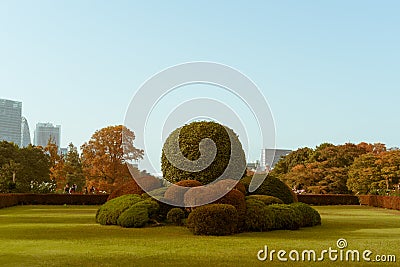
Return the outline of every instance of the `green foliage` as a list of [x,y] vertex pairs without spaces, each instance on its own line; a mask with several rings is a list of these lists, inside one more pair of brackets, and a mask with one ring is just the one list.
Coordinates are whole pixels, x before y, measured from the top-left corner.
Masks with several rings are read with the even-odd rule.
[[103,205],[99,208],[96,214],[96,222],[105,225],[116,225],[119,216],[126,210],[138,202],[142,201],[142,198],[138,195],[125,195],[108,201]]
[[79,153],[76,147],[71,143],[70,143],[68,148],[68,152],[65,157],[64,159],[63,172],[65,173],[66,179],[66,183],[69,183],[70,185],[75,184],[77,185],[78,189],[82,189],[86,183],[82,165]]
[[3,141],[0,144],[0,192],[4,193],[11,192],[16,192],[20,193],[27,192],[31,192],[31,181],[41,184],[43,182],[50,182],[50,166],[49,157],[44,151],[39,148],[32,146],[31,145],[25,148],[19,148],[17,145]]
[[304,203],[296,202],[298,203],[294,203],[290,204],[290,206],[299,211],[300,217],[301,215],[301,227],[309,227],[319,225],[321,224],[321,219],[320,215],[317,210],[316,210],[310,206]]
[[149,215],[148,210],[146,205],[142,205],[143,202],[139,202],[126,210],[118,217],[117,224],[123,227],[128,228],[133,228],[131,227],[137,228],[145,226],[146,224],[149,220]]
[[202,206],[195,209],[190,213],[187,222],[188,227],[194,234],[199,235],[214,235],[218,236],[227,235],[231,235],[237,231],[238,215],[236,208],[234,206],[227,204],[210,204],[208,205]]
[[[150,218],[155,218],[158,216],[159,206],[159,205],[155,200],[151,199],[144,199],[144,200],[134,205],[139,206],[143,206],[148,212],[149,219]],[[142,198],[143,200],[143,197]]]
[[298,210],[294,208],[289,205],[283,204],[275,204],[266,206],[264,208],[270,212],[274,213],[274,217],[275,219],[273,228],[278,230],[281,229],[292,230],[296,230],[300,228],[302,224],[302,216],[299,210]]
[[[231,156],[231,142],[227,131],[229,131],[234,138],[232,145],[233,149],[237,155],[233,158],[232,171],[225,173],[224,178],[230,178],[235,177],[235,174],[245,174],[246,164],[245,155],[240,142],[236,134],[232,130],[217,123],[204,121],[202,122],[194,122],[174,130],[169,136],[164,144],[161,161],[162,163],[162,170],[164,178],[172,183],[175,183],[184,180],[196,180],[205,185],[213,181],[222,175],[227,167]],[[213,162],[204,170],[197,172],[193,172],[182,170],[172,165],[167,158],[165,154],[167,150],[169,155],[176,155],[175,161],[183,162],[183,159],[178,156],[180,151],[185,158],[192,161],[200,159],[200,150],[199,145],[201,140],[206,138],[213,140],[217,149],[217,153]],[[179,139],[179,147],[176,147],[173,140]]]
[[185,213],[182,209],[178,208],[173,208],[168,212],[167,217],[167,221],[175,225],[179,226],[183,225],[183,221],[185,217]]
[[238,213],[238,231],[242,231],[244,228],[244,220],[246,212],[246,203],[245,196],[243,193],[236,189],[231,189],[233,190],[229,191],[226,195],[219,199],[214,202],[213,204],[227,204],[231,205],[235,207]]
[[248,231],[257,231],[259,232],[272,230],[275,225],[275,213],[270,210],[265,208],[266,204],[262,201],[256,198],[246,198],[246,203],[247,209],[246,207],[245,222],[245,229]]
[[254,199],[263,202],[264,205],[279,204],[284,204],[284,202],[280,199],[276,197],[264,195],[250,195],[246,197],[246,200],[250,200]]
[[[283,182],[277,178],[270,174],[269,174],[263,182],[254,192],[248,193],[250,195],[264,195],[276,197],[280,199],[285,203],[287,204],[295,202],[295,198],[292,194],[291,189]],[[252,178],[252,177],[249,176],[244,178],[240,181],[246,186],[247,191]]]

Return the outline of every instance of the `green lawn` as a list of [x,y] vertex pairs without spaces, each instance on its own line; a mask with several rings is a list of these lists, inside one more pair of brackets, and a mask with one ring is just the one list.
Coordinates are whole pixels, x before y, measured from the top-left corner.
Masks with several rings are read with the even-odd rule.
[[[395,254],[399,263],[400,259],[400,212],[360,206],[332,206],[316,207],[322,216],[322,226],[306,228],[296,231],[278,231],[259,233],[246,233],[225,237],[216,237],[194,236],[186,228],[169,226],[138,229],[125,229],[114,226],[100,226],[95,223],[94,218],[97,207],[87,206],[19,206],[0,210],[0,265],[5,266],[200,266],[311,266],[319,266],[321,262],[312,264],[308,262],[291,262],[283,263],[276,260],[261,262],[257,260],[257,252],[266,245],[271,249],[289,251],[293,249],[300,251],[307,249],[319,251],[331,248],[336,249],[336,241],[340,238],[347,238],[348,245],[347,249],[372,250],[374,254]],[[323,265],[342,266],[378,266],[377,263],[359,263],[337,262],[333,263],[326,257]],[[392,263],[386,263],[379,266],[397,266]]]

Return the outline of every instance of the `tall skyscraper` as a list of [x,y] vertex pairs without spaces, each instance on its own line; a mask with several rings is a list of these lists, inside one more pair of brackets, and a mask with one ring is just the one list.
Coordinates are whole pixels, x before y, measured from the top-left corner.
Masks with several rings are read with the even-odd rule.
[[50,139],[60,148],[60,147],[61,125],[54,125],[51,123],[36,123],[36,128],[34,132],[34,145],[39,146],[45,147]]
[[0,99],[0,141],[5,141],[12,142],[18,145],[22,144],[21,143],[21,126],[22,102],[3,99]]
[[31,145],[31,139],[29,127],[27,119],[24,117],[22,117],[21,124],[21,147],[27,147],[30,143]]
[[287,155],[291,152],[293,152],[291,150],[277,149],[262,149],[261,152],[261,158],[260,163],[261,167],[266,168],[272,169],[281,158],[282,157]]

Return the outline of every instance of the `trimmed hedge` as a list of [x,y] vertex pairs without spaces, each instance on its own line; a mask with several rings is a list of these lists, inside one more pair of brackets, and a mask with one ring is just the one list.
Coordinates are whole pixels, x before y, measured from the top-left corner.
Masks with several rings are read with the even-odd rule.
[[96,222],[105,225],[116,225],[119,216],[126,210],[135,204],[143,200],[139,195],[124,195],[122,196],[108,201],[103,205],[99,208],[96,214]]
[[238,230],[241,231],[244,229],[244,223],[246,211],[246,204],[245,195],[241,192],[238,190],[234,189],[230,191],[224,196],[213,203],[211,204],[228,204],[233,206],[236,208],[238,215]]
[[251,195],[246,197],[246,200],[250,200],[254,199],[263,202],[264,205],[279,204],[284,204],[282,200],[276,197],[264,195]]
[[[262,184],[253,192],[247,194],[250,195],[264,195],[273,196],[278,198],[282,200],[285,204],[289,204],[295,202],[297,200],[291,189],[283,182],[279,179],[269,174],[264,180]],[[247,193],[249,188],[250,183],[253,177],[251,176],[247,176],[240,181],[246,186]]]
[[301,216],[301,227],[309,227],[319,225],[321,225],[321,218],[319,213],[315,209],[308,205],[307,204],[298,202],[299,203],[294,203],[290,204],[290,206],[299,211]]
[[109,195],[107,194],[43,194],[0,194],[0,208],[3,208],[18,205],[65,205],[63,204],[72,205],[101,205],[105,203]]
[[18,195],[14,194],[0,194],[0,208],[2,208],[14,206],[19,204],[19,202]]
[[185,218],[185,213],[182,209],[178,208],[173,208],[168,212],[167,216],[167,220],[168,222],[173,224],[179,226],[183,225],[183,221]]
[[274,214],[274,220],[275,218],[273,229],[280,230],[280,229],[291,230],[296,230],[300,228],[302,224],[302,217],[301,212],[297,209],[296,209],[289,205],[283,204],[275,204],[271,205],[265,206],[265,209],[269,212],[275,213]]
[[305,203],[311,205],[359,205],[360,203],[359,199],[357,196],[344,194],[299,194],[297,197],[299,202]]
[[254,198],[246,198],[246,203],[247,207],[245,217],[245,230],[250,231],[255,231],[259,232],[268,231],[273,229],[275,225],[275,213],[269,209],[265,209],[266,204],[258,199]]
[[141,201],[139,203],[132,206],[126,210],[118,217],[117,224],[123,227],[128,228],[133,228],[131,227],[137,228],[145,226],[146,224],[149,220],[149,213],[147,208],[146,205],[141,205]]
[[[233,130],[216,122],[204,121],[199,121],[187,124],[173,131],[168,137],[163,145],[161,161],[161,167],[164,179],[172,183],[190,179],[199,181],[203,184],[209,184],[224,174],[224,178],[236,177],[239,173],[241,178],[246,173],[246,160],[244,151],[237,135]],[[168,160],[172,160],[183,164],[181,156],[191,161],[200,159],[201,153],[199,143],[204,139],[211,139],[214,143],[217,149],[215,157],[212,163],[206,168],[200,171],[195,172],[191,171],[185,171],[185,167],[176,167]],[[167,159],[166,153],[174,159]],[[231,161],[230,167],[227,171],[227,166]],[[209,149],[209,147],[203,147],[204,150]],[[176,144],[176,139],[179,143],[179,145]],[[230,158],[233,152],[234,157]]]
[[391,209],[398,210],[400,210],[400,197],[396,196],[388,196],[368,195],[361,195],[359,196],[358,196],[360,204],[362,205],[366,205],[375,207]]
[[215,236],[231,235],[237,231],[238,217],[237,209],[233,206],[228,204],[210,204],[208,205],[202,206],[195,209],[190,213],[187,222],[187,226],[191,232],[192,232],[196,235],[217,235]]

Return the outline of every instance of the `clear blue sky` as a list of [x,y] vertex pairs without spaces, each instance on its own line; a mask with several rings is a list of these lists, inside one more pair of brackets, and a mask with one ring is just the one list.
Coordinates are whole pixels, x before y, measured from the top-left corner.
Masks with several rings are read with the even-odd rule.
[[[80,147],[94,131],[108,125],[123,124],[126,109],[136,89],[149,77],[168,66],[190,61],[213,61],[229,65],[243,72],[258,85],[268,100],[275,119],[277,147],[293,149],[305,146],[313,147],[323,142],[341,143],[348,142],[382,142],[390,146],[400,146],[399,132],[400,68],[400,2],[394,1],[158,1],[4,1],[0,2],[0,97],[23,101],[23,113],[28,119],[32,133],[36,122],[51,122],[62,125],[62,146],[71,142]],[[252,151],[250,159],[257,159],[260,151]]]

